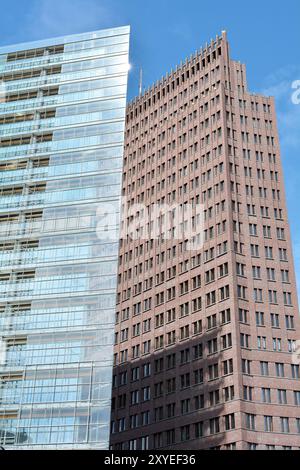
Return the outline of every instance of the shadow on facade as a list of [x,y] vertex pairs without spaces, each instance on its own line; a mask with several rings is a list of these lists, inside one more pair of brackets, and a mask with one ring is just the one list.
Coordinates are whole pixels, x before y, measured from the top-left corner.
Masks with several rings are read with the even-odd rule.
[[[219,334],[222,328],[218,327],[205,332],[185,341],[181,341],[177,344],[125,364],[114,367],[114,374],[117,378],[117,386],[113,388],[112,415],[112,420],[115,424],[115,429],[111,436],[111,450],[141,450],[143,446],[142,438],[148,437],[148,449],[177,450],[215,449],[224,444],[224,419],[223,415],[225,399],[225,379],[223,375],[223,360],[228,359],[228,350],[207,355],[207,342],[217,337],[220,345]],[[218,364],[219,378],[209,380],[209,374],[210,366]],[[139,403],[132,405],[131,394],[139,389]],[[203,358],[195,358],[196,348],[202,343],[203,353]],[[121,385],[118,381],[123,372],[127,373],[127,384]],[[139,376],[138,380],[132,380],[132,370],[139,368]],[[150,399],[144,401],[144,390],[150,386]],[[125,430],[120,432],[119,425],[121,418],[125,418]],[[131,428],[133,415],[138,415],[135,429]],[[150,363],[151,372],[149,376],[145,376],[144,372]],[[148,412],[149,424],[143,423],[143,416]],[[234,383],[227,378],[226,383],[227,387]],[[219,419],[219,428],[217,423],[214,419]],[[203,380],[200,378],[203,372]]]

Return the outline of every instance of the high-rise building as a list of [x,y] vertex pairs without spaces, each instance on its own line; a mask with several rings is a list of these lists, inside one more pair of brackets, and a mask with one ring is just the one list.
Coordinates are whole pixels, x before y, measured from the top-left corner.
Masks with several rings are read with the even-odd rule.
[[273,98],[252,94],[247,90],[245,65],[231,59],[225,32],[127,106],[123,187],[123,230],[120,251],[114,366],[111,449],[300,449],[300,376],[297,349],[300,327],[293,259],[285,196],[275,109]]
[[0,387],[0,444],[6,448],[29,449],[108,449],[111,400],[111,383],[113,360],[113,342],[118,260],[118,240],[111,242],[111,232],[120,229],[117,216],[114,225],[104,226],[101,218],[108,203],[120,211],[128,63],[129,27],[122,27],[83,34],[0,48],[1,101],[0,106]]

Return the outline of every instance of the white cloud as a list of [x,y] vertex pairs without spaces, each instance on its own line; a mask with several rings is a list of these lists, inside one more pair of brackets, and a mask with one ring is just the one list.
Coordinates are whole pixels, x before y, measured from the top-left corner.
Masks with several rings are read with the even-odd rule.
[[106,1],[100,0],[42,0],[34,2],[33,8],[29,12],[26,19],[26,25],[27,32],[33,39],[37,39],[78,33],[95,30],[108,27],[118,26],[119,18],[114,14]]
[[295,149],[299,149],[300,145],[300,105],[290,105],[287,109],[283,111],[279,110],[277,114],[279,127],[281,131],[281,144],[283,148],[293,147]]
[[290,81],[291,77],[299,75],[300,69],[299,65],[295,65],[289,64],[269,74],[265,79],[265,83],[269,85],[266,85],[269,87],[276,84],[280,83],[286,80]]
[[293,82],[300,79],[300,66],[289,65],[269,75],[265,80],[266,86],[261,92],[262,94],[275,97],[277,112],[278,123],[281,136],[281,145],[284,150],[300,148],[300,106],[292,102],[292,96],[295,91],[292,87]]
[[291,86],[291,82],[288,80],[284,80],[270,86],[266,88],[261,91],[262,94],[268,96],[273,96],[278,100],[283,98],[289,91]]
[[295,65],[289,65],[269,75],[265,80],[265,87],[259,92],[268,96],[274,96],[276,104],[277,118],[280,135],[280,141],[282,152],[282,159],[285,168],[286,184],[286,189],[289,196],[290,216],[290,220],[294,217],[292,226],[293,230],[293,238],[295,242],[293,246],[295,264],[296,276],[298,283],[298,295],[300,299],[300,225],[298,221],[298,207],[297,202],[299,198],[300,176],[299,168],[300,166],[299,156],[300,140],[300,104],[293,103],[292,96],[295,91],[292,87],[293,82],[300,79],[300,67]]

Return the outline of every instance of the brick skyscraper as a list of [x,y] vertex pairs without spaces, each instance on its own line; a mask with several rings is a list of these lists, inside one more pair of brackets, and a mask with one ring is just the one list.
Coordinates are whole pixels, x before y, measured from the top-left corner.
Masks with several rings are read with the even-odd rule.
[[112,449],[300,449],[300,383],[296,340],[300,338],[300,327],[293,259],[285,197],[275,110],[273,98],[250,94],[247,89],[245,66],[230,59],[226,32],[130,104],[127,109],[123,194],[130,208],[138,203],[146,212],[159,203],[171,206],[204,204],[204,243],[202,249],[190,250],[186,239],[140,238],[123,237],[120,249],[119,281],[117,309],[111,445]]

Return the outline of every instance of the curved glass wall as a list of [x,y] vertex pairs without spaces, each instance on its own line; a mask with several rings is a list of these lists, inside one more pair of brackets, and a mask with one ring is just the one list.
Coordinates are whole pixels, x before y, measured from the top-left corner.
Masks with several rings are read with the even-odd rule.
[[[0,79],[5,85],[6,94],[0,103],[0,444],[9,449],[108,449],[109,441],[116,287],[117,283],[118,243],[110,240],[110,234],[118,232],[119,226],[129,42],[129,27],[123,27],[51,40],[0,48]],[[104,202],[110,203],[112,220],[106,227],[99,226],[99,210]]]

